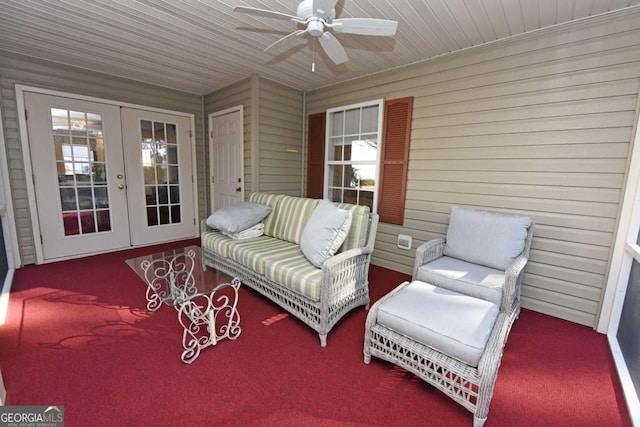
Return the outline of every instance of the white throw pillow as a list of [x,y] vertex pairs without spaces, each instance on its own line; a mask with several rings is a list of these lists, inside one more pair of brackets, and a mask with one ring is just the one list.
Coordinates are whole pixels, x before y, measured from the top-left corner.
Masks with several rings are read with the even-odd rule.
[[352,220],[352,215],[350,211],[340,209],[331,202],[327,200],[321,200],[306,225],[301,236],[301,249],[306,258],[314,265],[320,269],[326,260],[335,254],[344,241],[349,231]]
[[226,233],[233,234],[247,229],[257,224],[265,218],[271,211],[271,207],[262,204],[246,202],[241,203],[225,207],[217,210],[207,218],[206,223],[211,228],[220,230]]

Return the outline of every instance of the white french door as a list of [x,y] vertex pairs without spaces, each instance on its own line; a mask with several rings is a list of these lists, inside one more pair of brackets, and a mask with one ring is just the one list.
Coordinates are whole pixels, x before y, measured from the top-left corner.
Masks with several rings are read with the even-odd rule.
[[122,108],[122,117],[127,175],[127,186],[131,232],[131,244],[136,245],[160,242],[195,236],[196,230],[194,202],[194,185],[190,137],[190,120],[186,117],[129,108]]
[[24,93],[30,156],[34,182],[34,190],[43,261],[79,256],[143,244],[156,243],[176,239],[194,237],[196,233],[190,135],[190,120],[185,117],[144,111],[103,103],[29,92]]
[[210,140],[210,169],[212,173],[211,179],[212,183],[211,206],[211,211],[227,206],[238,203],[244,200],[243,165],[243,110],[242,105],[231,109],[211,114],[209,118]]
[[116,106],[26,92],[24,97],[27,114],[28,133],[43,257],[47,260],[126,247],[130,244],[125,185],[125,167],[122,152],[122,135],[120,123],[120,109]]

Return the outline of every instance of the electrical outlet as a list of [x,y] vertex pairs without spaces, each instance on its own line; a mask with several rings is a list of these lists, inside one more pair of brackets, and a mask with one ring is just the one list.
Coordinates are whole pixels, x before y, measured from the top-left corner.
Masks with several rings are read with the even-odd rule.
[[400,234],[399,236],[398,234],[397,246],[402,249],[409,250],[411,249],[412,245],[412,237],[407,235],[404,235]]

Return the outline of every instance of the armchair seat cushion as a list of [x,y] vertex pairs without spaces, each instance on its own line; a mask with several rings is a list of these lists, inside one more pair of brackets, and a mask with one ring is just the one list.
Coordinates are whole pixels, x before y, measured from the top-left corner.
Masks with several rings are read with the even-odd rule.
[[381,325],[437,350],[470,366],[477,367],[498,315],[500,307],[493,303],[434,286],[420,281],[413,281],[383,303],[379,309],[376,322]]
[[416,280],[427,282],[446,289],[501,305],[503,287],[505,282],[505,272],[503,271],[477,264],[471,263],[447,256],[443,256],[422,266],[417,270]]

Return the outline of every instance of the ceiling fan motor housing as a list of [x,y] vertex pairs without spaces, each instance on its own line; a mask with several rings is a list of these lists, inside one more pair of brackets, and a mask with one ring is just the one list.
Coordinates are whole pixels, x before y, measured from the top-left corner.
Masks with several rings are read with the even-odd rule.
[[314,0],[304,0],[299,3],[297,9],[296,14],[300,19],[308,21],[311,18],[315,18],[323,20],[327,23],[331,23],[332,19],[335,18],[335,9],[333,8],[329,11],[317,9],[322,14],[317,16],[314,12]]

